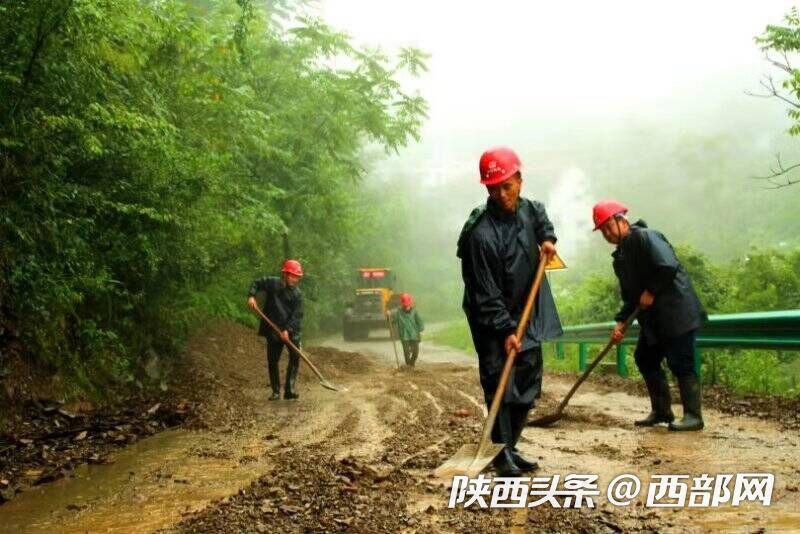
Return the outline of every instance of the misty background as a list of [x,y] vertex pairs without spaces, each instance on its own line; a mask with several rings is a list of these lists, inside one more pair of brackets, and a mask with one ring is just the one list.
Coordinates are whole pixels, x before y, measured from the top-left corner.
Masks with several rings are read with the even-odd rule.
[[800,188],[767,189],[756,177],[768,174],[778,152],[788,164],[800,159],[800,152],[789,134],[785,103],[746,94],[763,92],[758,82],[767,74],[776,74],[753,39],[769,24],[780,23],[792,2],[673,2],[668,5],[630,1],[601,2],[406,2],[401,11],[384,3],[329,0],[316,5],[317,13],[334,27],[350,34],[356,43],[390,50],[412,45],[430,54],[427,74],[406,83],[428,100],[430,107],[420,142],[388,156],[380,149],[365,149],[364,159],[370,170],[364,183],[372,211],[387,213],[380,226],[364,229],[364,246],[355,261],[396,268],[400,289],[413,292],[422,310],[441,318],[460,313],[461,278],[454,244],[469,210],[485,201],[486,191],[478,182],[477,162],[484,149],[505,144],[517,151],[523,162],[523,195],[544,202],[559,237],[558,247],[570,270],[550,277],[557,290],[595,273],[609,273],[611,247],[591,228],[591,206],[599,199],[614,198],[628,205],[631,215],[664,232],[674,244],[688,245],[715,262],[729,262],[759,248],[792,249],[798,245]]
[[[304,265],[303,292],[308,301],[303,327],[306,339],[339,332],[359,266],[392,267],[399,281],[397,290],[412,292],[427,323],[441,321],[442,343],[472,351],[460,307],[462,283],[454,247],[466,215],[487,198],[476,168],[481,152],[498,144],[513,147],[523,160],[524,195],[544,202],[554,223],[568,270],[550,275],[563,323],[569,325],[608,320],[619,303],[608,244],[591,232],[590,207],[599,199],[615,197],[670,238],[710,313],[800,308],[799,185],[769,191],[755,176],[768,174],[779,152],[786,166],[800,162],[800,152],[787,130],[800,135],[800,114],[789,118],[786,106],[800,107],[800,82],[786,87],[789,102],[752,96],[769,73],[781,84],[800,58],[800,14],[786,2],[728,3],[558,2],[370,2],[334,0],[191,0],[176,2],[35,0],[0,4],[0,120],[0,374],[7,384],[25,381],[32,361],[48,396],[106,395],[118,388],[161,387],[148,370],[153,361],[178,362],[189,339],[214,318],[255,327],[258,321],[244,303],[253,279],[277,272],[288,255]],[[739,389],[795,394],[800,380],[800,363],[792,355],[745,351],[743,355],[710,354],[711,378]],[[763,58],[756,37],[771,51],[792,50],[783,71]]]

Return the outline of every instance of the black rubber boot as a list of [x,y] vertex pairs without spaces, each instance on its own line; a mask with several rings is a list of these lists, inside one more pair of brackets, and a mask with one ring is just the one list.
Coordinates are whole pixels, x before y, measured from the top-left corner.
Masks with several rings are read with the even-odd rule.
[[704,428],[704,424],[701,411],[701,388],[697,376],[693,374],[678,377],[679,386],[683,408],[683,418],[678,422],[669,424],[669,430],[674,431],[697,431]]
[[270,401],[273,401],[280,400],[280,393],[278,392],[273,391],[273,392],[269,398]]
[[494,443],[504,443],[506,445],[494,460],[493,464],[498,476],[505,477],[516,477],[521,476],[522,472],[518,465],[515,462],[513,456],[514,436],[511,422],[510,409],[509,405],[505,404],[501,404],[492,432],[492,438]]
[[287,373],[284,394],[284,399],[289,400],[293,400],[299,398],[299,396],[296,391],[296,384],[299,368],[299,356],[293,353],[289,355],[289,360],[287,368]]
[[522,470],[518,467],[514,461],[513,454],[510,448],[506,445],[494,460],[493,463],[497,477],[518,477],[522,475]]
[[516,445],[527,422],[529,407],[525,406],[512,405],[510,408],[510,415],[513,437],[512,458],[519,469],[524,472],[529,472],[538,470],[539,466],[537,462],[528,460],[519,454]]
[[651,411],[649,415],[643,419],[634,422],[634,426],[653,426],[660,423],[671,423],[674,419],[674,415],[671,408],[671,400],[668,382],[665,375],[663,373],[654,378],[649,378],[645,380],[651,403]]

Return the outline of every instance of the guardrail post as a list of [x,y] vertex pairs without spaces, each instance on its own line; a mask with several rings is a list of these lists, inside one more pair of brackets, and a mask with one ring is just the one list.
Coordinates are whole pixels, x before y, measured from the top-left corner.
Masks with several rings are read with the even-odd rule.
[[584,372],[588,365],[588,343],[579,343],[579,371]]
[[564,345],[562,342],[557,342],[556,341],[555,346],[556,352],[555,350],[556,359],[563,360],[565,356],[565,352]]
[[621,343],[616,346],[617,372],[620,377],[626,378],[629,376],[628,371],[626,357],[626,348]]

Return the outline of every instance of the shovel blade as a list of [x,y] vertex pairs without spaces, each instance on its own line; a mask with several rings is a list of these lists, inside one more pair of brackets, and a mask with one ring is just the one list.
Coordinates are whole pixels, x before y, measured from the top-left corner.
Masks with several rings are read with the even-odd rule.
[[330,390],[339,392],[342,391],[346,391],[339,388],[338,388],[326,380],[322,379],[323,380],[319,380],[320,385],[321,385],[325,388]]
[[542,427],[546,427],[551,425],[558,421],[562,418],[562,412],[557,412],[559,413],[550,414],[536,419],[527,423],[528,426]]
[[490,443],[481,448],[480,445],[463,445],[454,455],[441,465],[434,471],[434,475],[440,479],[451,479],[457,475],[465,475],[471,478],[477,476],[483,469],[489,465],[505,446],[504,444]]

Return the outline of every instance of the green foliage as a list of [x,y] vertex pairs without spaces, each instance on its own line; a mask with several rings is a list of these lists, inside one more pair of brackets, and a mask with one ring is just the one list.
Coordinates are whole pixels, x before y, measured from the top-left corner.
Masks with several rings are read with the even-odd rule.
[[791,252],[780,252],[768,250],[756,250],[745,258],[734,263],[731,268],[731,283],[730,298],[726,307],[727,311],[764,311],[800,308],[800,248]]
[[289,229],[293,254],[303,260],[316,293],[327,305],[309,307],[311,329],[333,316],[361,218],[359,185],[364,169],[359,150],[368,141],[394,151],[416,138],[426,110],[423,98],[405,93],[395,78],[424,71],[424,53],[404,48],[397,58],[352,46],[348,38],[314,19],[304,19],[288,32],[275,23],[274,15],[289,6],[286,1],[269,2],[270,13],[248,0],[184,3],[128,0],[42,0],[5,4],[0,16],[0,249],[2,321],[0,345],[19,341],[36,361],[73,375],[82,386],[94,380],[83,368],[108,370],[108,380],[130,381],[148,353],[172,354],[180,345],[188,325],[207,312],[249,321],[241,308],[250,280],[278,268],[282,259],[281,234]]
[[576,286],[559,287],[556,291],[556,300],[560,316],[563,324],[570,325],[593,323],[611,320],[620,308],[620,300],[618,283],[613,274],[597,274],[588,276]]
[[718,313],[726,309],[730,300],[732,289],[729,270],[711,263],[705,255],[688,245],[677,245],[675,249],[676,254],[689,275],[693,286],[700,300],[708,313]]
[[562,358],[557,357],[554,343],[548,343],[543,346],[542,355],[543,353],[543,365],[546,372],[560,372],[575,373],[579,368],[578,345],[564,345],[564,354]]
[[[696,291],[709,313],[730,313],[794,309],[800,308],[800,248],[788,253],[772,250],[759,250],[727,265],[713,264],[701,253],[688,245],[675,246],[676,253],[689,274]],[[704,382],[715,385],[721,384],[735,391],[787,395],[800,395],[800,355],[796,352],[751,350],[703,349],[702,354],[702,373]],[[556,300],[563,325],[575,325],[610,321],[620,306],[618,283],[613,273],[589,275],[578,283],[557,288]],[[473,351],[466,323],[462,320],[452,322],[432,336],[433,341],[471,352]],[[562,360],[555,357],[549,343],[544,349],[545,365],[548,370],[573,371],[578,369],[578,344],[565,345],[565,356]],[[631,378],[638,376],[631,351],[628,351],[628,367]]]
[[[772,77],[768,76],[761,84],[767,91],[766,96],[777,98],[788,105],[787,114],[792,121],[788,131],[791,136],[800,136],[800,71],[792,66],[789,58],[800,52],[800,13],[796,7],[792,7],[790,11],[784,18],[784,25],[768,25],[761,36],[756,37],[756,41],[764,52],[767,59],[773,66],[779,69],[784,77],[777,87]],[[777,165],[772,169],[772,173],[765,178],[774,188],[797,184],[800,180],[789,176],[790,172],[798,165],[785,166],[778,157]],[[780,58],[772,57],[779,54]]]
[[419,310],[426,321],[445,320],[460,316],[462,295],[460,274],[452,269],[458,262],[455,253],[455,237],[442,232],[430,231],[443,225],[443,211],[434,207],[443,197],[431,189],[419,187],[419,177],[409,177],[409,181],[395,180],[373,184],[361,192],[365,201],[364,216],[359,226],[360,237],[354,251],[353,258],[358,265],[386,266],[392,268],[397,276],[396,291],[413,293]]
[[794,395],[800,394],[797,384],[800,373],[795,369],[791,369],[791,364],[798,361],[795,355],[791,355],[788,362],[781,361],[781,353],[774,351],[748,350],[709,350],[704,356],[703,374],[705,382],[713,384],[721,384],[737,392]]
[[[762,50],[767,54],[771,52],[778,52],[785,58],[789,55],[800,51],[800,15],[796,7],[792,7],[790,11],[784,18],[785,26],[775,25],[768,25],[764,33],[756,38],[756,42],[761,45]],[[789,75],[781,83],[782,88],[788,91],[790,95],[796,98],[800,98],[800,71],[791,67],[787,59],[786,63],[778,62],[773,62]],[[789,130],[790,135],[800,135],[800,111],[795,104],[787,109],[788,116],[792,119],[793,123]]]

